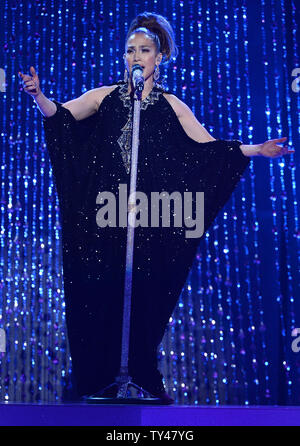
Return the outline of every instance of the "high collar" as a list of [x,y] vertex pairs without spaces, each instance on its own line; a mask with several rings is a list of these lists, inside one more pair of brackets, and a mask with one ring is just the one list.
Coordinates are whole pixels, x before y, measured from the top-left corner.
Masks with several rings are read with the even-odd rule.
[[[152,105],[157,101],[164,90],[156,85],[154,85],[152,89],[149,93],[141,102],[141,109],[144,110],[151,104]],[[127,107],[131,108],[132,106],[132,95],[128,93],[128,84],[124,82],[120,85],[119,89],[119,93],[120,97],[123,102],[124,106]]]

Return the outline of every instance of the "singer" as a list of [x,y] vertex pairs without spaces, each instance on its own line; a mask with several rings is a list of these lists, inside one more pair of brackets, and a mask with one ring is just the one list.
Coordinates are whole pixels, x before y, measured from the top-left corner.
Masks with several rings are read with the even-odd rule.
[[[63,103],[48,100],[41,91],[38,76],[34,68],[30,67],[31,75],[20,74],[26,92],[34,98],[42,114],[47,146],[51,161],[60,205],[62,230],[64,286],[68,335],[77,397],[94,394],[114,381],[119,372],[120,360],[127,227],[98,227],[95,216],[97,212],[96,197],[100,191],[109,191],[117,197],[119,184],[129,184],[131,160],[131,139],[134,88],[142,90],[137,181],[137,190],[144,192],[150,200],[151,192],[163,191],[171,192],[204,192],[204,233],[208,229],[231,195],[253,156],[272,158],[292,153],[284,146],[280,146],[287,138],[276,139],[255,145],[246,145],[237,140],[230,141],[213,138],[196,118],[188,106],[174,95],[166,91],[160,83],[159,66],[177,56],[178,51],[170,23],[161,15],[146,12],[137,16],[132,22],[126,37],[124,58],[125,68],[124,80],[88,91],[78,98]],[[129,355],[129,373],[133,381],[146,389],[167,405],[173,402],[163,385],[163,377],[157,366],[157,350],[188,275],[199,244],[199,239],[185,237],[185,227],[140,227],[136,227],[134,243],[131,325]]]

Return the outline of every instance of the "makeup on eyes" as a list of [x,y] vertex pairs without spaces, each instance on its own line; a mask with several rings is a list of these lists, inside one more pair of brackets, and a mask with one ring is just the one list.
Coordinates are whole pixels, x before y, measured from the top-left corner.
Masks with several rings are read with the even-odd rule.
[[[150,47],[145,45],[142,45],[138,48],[145,49],[150,49]],[[128,46],[127,49],[135,49],[135,46]]]

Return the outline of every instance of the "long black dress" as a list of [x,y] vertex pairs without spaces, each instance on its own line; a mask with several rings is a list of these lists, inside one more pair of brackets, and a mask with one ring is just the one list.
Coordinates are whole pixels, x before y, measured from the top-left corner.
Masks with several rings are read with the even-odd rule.
[[[44,130],[60,204],[62,231],[64,287],[66,308],[66,319],[73,371],[76,379],[78,395],[93,394],[114,381],[119,372],[120,360],[127,228],[118,226],[100,228],[96,221],[96,215],[101,206],[95,202],[99,192],[110,191],[118,198],[119,184],[126,184],[129,195],[132,101],[125,83],[119,82],[117,87],[104,99],[97,113],[83,121],[76,121],[71,112],[56,101],[57,112],[49,118],[43,118]],[[204,231],[206,231],[229,198],[250,160],[240,151],[240,141],[217,140],[206,143],[197,143],[186,134],[171,106],[163,95],[164,90],[156,85],[146,99],[142,101],[140,120],[140,139],[138,160],[137,191],[145,192],[150,202],[151,192],[179,192],[183,195],[184,191],[197,192],[204,192]],[[162,376],[157,368],[157,350],[188,275],[199,244],[199,238],[186,238],[187,227],[173,227],[172,218],[170,227],[146,227],[138,226],[135,230],[133,270],[131,331],[129,354],[129,372],[135,382],[151,391],[162,390]]]

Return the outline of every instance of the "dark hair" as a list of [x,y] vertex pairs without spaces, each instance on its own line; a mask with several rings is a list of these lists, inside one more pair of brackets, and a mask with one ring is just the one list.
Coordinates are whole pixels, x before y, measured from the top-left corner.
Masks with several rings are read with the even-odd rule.
[[175,42],[174,32],[170,24],[166,18],[158,14],[147,12],[139,14],[131,23],[126,37],[126,44],[131,34],[137,31],[144,32],[151,37],[155,44],[157,49],[157,52],[161,52],[163,56],[162,63],[167,63],[172,57],[176,57],[178,54],[178,50],[177,46]]

